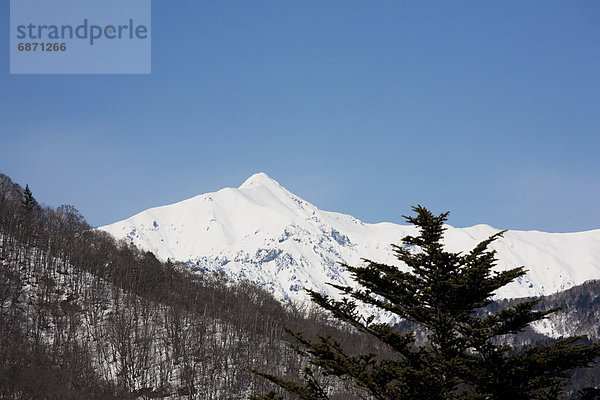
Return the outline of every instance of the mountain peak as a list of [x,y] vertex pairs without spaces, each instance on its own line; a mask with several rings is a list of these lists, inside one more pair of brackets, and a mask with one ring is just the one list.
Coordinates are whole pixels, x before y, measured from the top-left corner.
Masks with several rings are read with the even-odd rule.
[[241,189],[255,188],[257,187],[272,186],[274,185],[278,187],[280,186],[278,182],[269,177],[266,173],[262,172],[253,174],[238,188]]
[[[361,265],[363,258],[393,265],[404,271],[405,266],[398,263],[390,243],[397,243],[399,239],[415,232],[414,228],[389,223],[373,224],[362,223],[349,215],[323,211],[288,191],[264,173],[257,173],[248,178],[238,189],[228,188],[171,205],[145,211],[126,220],[100,228],[119,239],[125,239],[144,250],[154,252],[159,259],[186,262],[201,270],[222,272],[233,280],[249,280],[265,287],[279,298],[303,301],[307,299],[302,287],[306,287],[331,296],[337,296],[339,292],[325,284],[331,282],[345,286],[351,284],[352,276],[348,270],[339,265]],[[573,234],[550,234],[538,232],[508,231],[503,238],[493,243],[490,248],[497,251],[497,271],[503,271],[518,265],[526,265],[530,272],[495,294],[499,297],[514,298],[554,293],[600,276],[600,230]],[[499,231],[485,224],[468,228],[453,228],[448,226],[443,241],[451,252],[467,251]]]

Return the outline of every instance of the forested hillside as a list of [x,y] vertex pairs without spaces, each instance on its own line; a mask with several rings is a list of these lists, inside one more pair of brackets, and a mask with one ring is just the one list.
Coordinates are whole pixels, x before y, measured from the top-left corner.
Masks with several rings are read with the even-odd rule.
[[[91,229],[74,207],[62,206],[55,209],[40,206],[27,187],[23,189],[4,175],[0,175],[0,399],[79,399],[144,398],[243,399],[252,391],[265,389],[269,384],[252,373],[251,369],[267,370],[293,377],[299,375],[303,367],[285,339],[284,326],[310,333],[333,331],[345,338],[345,346],[362,352],[371,346],[361,335],[328,327],[323,316],[313,311],[282,305],[260,288],[246,283],[230,285],[217,275],[188,272],[186,266],[159,262],[151,253],[143,252],[124,242],[116,243],[108,234]],[[339,386],[339,398],[357,398]]]

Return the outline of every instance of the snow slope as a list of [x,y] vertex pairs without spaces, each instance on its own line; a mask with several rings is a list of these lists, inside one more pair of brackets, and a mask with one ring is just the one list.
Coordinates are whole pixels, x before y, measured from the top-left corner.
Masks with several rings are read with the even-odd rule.
[[[228,188],[194,197],[171,205],[149,209],[127,219],[101,228],[117,238],[129,240],[140,248],[151,251],[159,258],[188,262],[203,270],[219,270],[233,279],[248,279],[264,286],[278,298],[284,300],[305,300],[304,287],[315,289],[334,295],[338,294],[326,282],[351,284],[349,275],[339,262],[358,266],[363,258],[398,265],[392,253],[390,243],[400,243],[402,236],[416,234],[415,227],[389,223],[367,224],[349,215],[323,211],[288,191],[262,172],[252,176],[238,188]],[[523,278],[501,289],[498,297],[522,297],[555,293],[592,279],[600,279],[600,229],[577,233],[547,233],[536,231],[509,231],[490,247],[497,250],[498,270],[524,265],[530,270]],[[485,224],[466,228],[448,227],[445,237],[447,248],[453,251],[467,251],[499,230]]]

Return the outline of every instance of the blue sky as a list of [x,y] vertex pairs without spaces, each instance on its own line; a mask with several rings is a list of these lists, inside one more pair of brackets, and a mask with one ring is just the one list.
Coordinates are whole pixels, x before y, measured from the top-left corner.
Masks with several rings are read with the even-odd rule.
[[39,199],[49,205],[74,204],[93,225],[108,224],[153,206],[167,204],[227,186],[239,186],[249,175],[262,170],[295,193],[323,209],[349,213],[367,222],[400,221],[413,204],[422,203],[437,212],[451,210],[450,223],[456,227],[485,223],[501,228],[563,232],[600,228],[600,3],[593,1],[419,2],[403,1],[242,1],[152,0],[152,75],[9,75],[9,5],[1,1],[0,50],[0,170],[22,185],[28,184]]

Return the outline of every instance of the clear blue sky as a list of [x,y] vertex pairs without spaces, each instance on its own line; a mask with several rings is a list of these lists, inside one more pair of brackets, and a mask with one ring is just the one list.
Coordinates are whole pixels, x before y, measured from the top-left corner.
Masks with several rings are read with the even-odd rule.
[[450,223],[456,227],[485,223],[501,228],[563,232],[600,228],[600,1],[466,1],[456,2],[376,1],[244,1],[152,0],[152,74],[147,76],[105,75],[9,75],[9,1],[0,2],[0,58],[0,170],[21,184],[29,184],[37,198],[49,205],[74,204],[93,225],[108,224],[153,206],[166,204],[227,186],[238,186],[251,174],[262,170],[295,193],[323,209],[349,213],[367,222],[400,221],[413,204],[422,203],[437,212],[451,210]]

